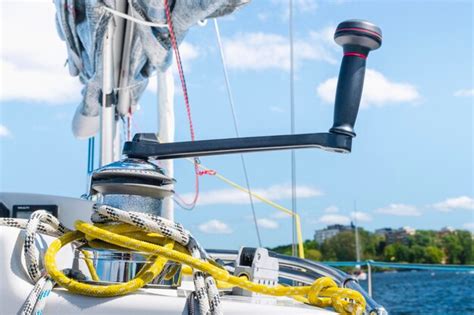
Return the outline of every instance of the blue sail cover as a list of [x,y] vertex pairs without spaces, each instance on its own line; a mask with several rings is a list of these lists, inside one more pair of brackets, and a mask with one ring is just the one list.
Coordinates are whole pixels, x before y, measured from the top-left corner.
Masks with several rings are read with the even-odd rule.
[[[89,0],[85,1],[65,0],[55,0],[56,14],[56,23],[59,35],[65,41],[68,54],[68,66],[71,76],[78,76],[83,85],[82,94],[83,98],[77,109],[73,122],[73,131],[76,137],[85,138],[95,135],[99,127],[99,111],[101,99],[102,73],[103,61],[102,52],[103,40],[109,23],[114,23],[118,18],[104,7],[117,10],[120,5],[123,9],[126,0]],[[132,34],[128,64],[127,85],[123,86],[118,81],[116,88],[127,89],[128,108],[135,106],[148,83],[148,78],[157,70],[163,71],[171,64],[172,56],[172,50],[168,28],[164,27],[152,27],[135,23]],[[178,42],[182,41],[189,29],[199,21],[209,18],[223,16],[231,13],[241,6],[247,3],[251,0],[169,0],[174,31]],[[127,14],[137,19],[160,24],[166,24],[165,0],[129,0]],[[117,74],[122,69],[113,69]],[[119,110],[119,115],[127,114]],[[126,23],[134,23],[125,19]]]

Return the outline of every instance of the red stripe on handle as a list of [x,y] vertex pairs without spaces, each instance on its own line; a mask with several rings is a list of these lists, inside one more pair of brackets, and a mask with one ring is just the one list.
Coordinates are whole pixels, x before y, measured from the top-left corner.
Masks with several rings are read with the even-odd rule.
[[353,56],[358,57],[364,59],[368,58],[367,57],[366,55],[360,53],[354,52],[347,52],[343,54],[345,55],[343,56]]

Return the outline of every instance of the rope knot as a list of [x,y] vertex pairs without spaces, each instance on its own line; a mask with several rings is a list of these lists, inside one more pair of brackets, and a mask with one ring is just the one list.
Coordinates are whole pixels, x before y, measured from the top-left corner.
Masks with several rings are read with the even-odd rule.
[[217,172],[214,170],[207,169],[205,170],[199,170],[198,173],[199,176],[209,175],[213,176],[216,175]]
[[308,299],[310,304],[322,307],[327,307],[330,303],[330,299],[328,298],[321,297],[321,292],[326,290],[330,288],[337,288],[335,281],[330,278],[326,277],[322,277],[315,280],[310,289],[308,293]]
[[356,315],[363,314],[366,304],[364,297],[358,292],[354,290],[346,288],[339,288],[334,280],[328,277],[322,277],[315,280],[308,292],[307,297],[310,304],[321,307],[325,307],[332,306],[335,310],[341,314],[347,314]]

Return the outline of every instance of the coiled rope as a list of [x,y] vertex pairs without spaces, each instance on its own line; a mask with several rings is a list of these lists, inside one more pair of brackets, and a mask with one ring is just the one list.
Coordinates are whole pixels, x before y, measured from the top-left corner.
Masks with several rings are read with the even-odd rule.
[[[124,211],[104,205],[94,207],[91,224],[78,220],[75,224],[76,231],[70,231],[65,228],[51,215],[45,211],[34,212],[30,220],[2,218],[0,224],[26,229],[29,223],[37,226],[36,231],[58,237],[48,248],[44,256],[45,271],[31,271],[37,281],[22,311],[23,314],[40,314],[45,305],[45,299],[56,283],[74,293],[97,297],[105,297],[118,296],[134,292],[148,283],[161,274],[170,272],[164,268],[168,260],[176,262],[192,268],[195,288],[195,295],[198,301],[200,314],[222,314],[221,304],[216,281],[223,287],[237,286],[253,292],[276,296],[288,296],[305,303],[321,307],[332,307],[341,314],[362,314],[365,309],[366,302],[359,292],[345,288],[339,288],[331,278],[323,277],[318,279],[310,286],[279,286],[272,287],[252,282],[246,278],[232,275],[225,269],[210,259],[204,250],[192,236],[182,225],[151,214]],[[59,250],[71,242],[114,245],[148,254],[148,262],[137,274],[135,278],[125,283],[106,285],[95,285],[82,282],[58,269],[55,258]],[[24,251],[25,257],[34,257],[34,235],[26,233],[25,244],[30,244]],[[40,266],[33,260],[27,260],[28,273],[31,266]],[[97,277],[92,266],[88,264],[92,279]],[[87,255],[85,261],[89,260]]]

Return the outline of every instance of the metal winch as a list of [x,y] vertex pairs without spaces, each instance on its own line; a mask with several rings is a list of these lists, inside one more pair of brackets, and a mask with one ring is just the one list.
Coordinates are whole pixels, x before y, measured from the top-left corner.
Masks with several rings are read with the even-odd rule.
[[[171,185],[176,181],[167,176],[162,168],[144,159],[136,158],[126,158],[99,168],[92,173],[91,177],[89,198],[99,203],[111,206],[126,211],[142,212],[160,216],[162,208],[163,199],[172,196],[174,192]],[[148,263],[147,256],[135,251],[124,249],[116,249],[94,248],[90,246],[82,246],[76,253],[75,258],[79,261],[85,261],[84,250],[91,257],[101,283],[118,283],[130,281],[144,265]],[[180,283],[180,266],[172,262],[168,262],[164,269],[164,273],[152,281],[149,285],[172,287],[178,287]],[[177,270],[174,276],[166,280],[161,276],[170,270]]]
[[157,215],[161,215],[161,211],[163,198],[172,196],[174,192],[171,185],[176,181],[172,178],[168,177],[160,167],[144,159],[132,158],[124,158],[126,159],[109,164],[94,171],[91,177],[90,193],[90,197],[98,202],[128,211],[144,212]]

